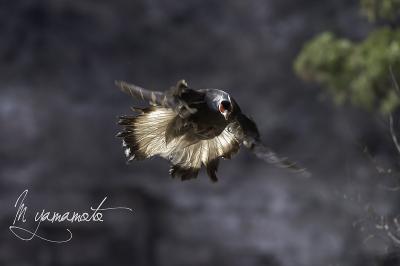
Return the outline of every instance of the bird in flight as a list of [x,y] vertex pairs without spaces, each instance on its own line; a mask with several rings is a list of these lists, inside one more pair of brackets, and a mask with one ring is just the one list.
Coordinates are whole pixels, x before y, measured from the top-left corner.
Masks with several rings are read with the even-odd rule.
[[236,101],[226,92],[216,89],[191,89],[185,81],[182,80],[165,92],[147,90],[135,85],[129,84],[123,81],[116,81],[115,84],[124,92],[137,99],[148,102],[150,106],[143,108],[131,107],[137,115],[125,116],[120,116],[118,123],[124,128],[116,136],[122,138],[122,144],[128,161],[148,159],[154,156],[161,156],[171,162],[171,167],[169,172],[171,176],[185,180],[196,178],[200,170],[204,166],[210,179],[215,183],[218,179],[216,173],[221,158],[230,159],[243,145],[255,154],[259,158],[283,168],[288,168],[295,171],[306,173],[305,169],[298,167],[296,163],[292,163],[286,158],[280,158],[260,141],[260,135],[255,122],[243,114]]

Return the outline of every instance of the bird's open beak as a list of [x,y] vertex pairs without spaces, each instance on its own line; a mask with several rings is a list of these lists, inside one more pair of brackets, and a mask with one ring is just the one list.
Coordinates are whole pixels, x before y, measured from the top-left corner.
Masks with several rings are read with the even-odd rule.
[[226,121],[227,120],[229,119],[229,114],[227,110],[226,110],[222,113]]

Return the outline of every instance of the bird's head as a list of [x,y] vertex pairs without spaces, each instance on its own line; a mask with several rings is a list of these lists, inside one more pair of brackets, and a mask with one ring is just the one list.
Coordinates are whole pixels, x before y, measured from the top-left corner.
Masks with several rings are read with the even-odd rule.
[[231,102],[227,100],[222,100],[218,105],[218,109],[221,114],[223,115],[226,120],[228,120],[233,110],[233,106]]
[[234,110],[234,102],[231,98],[229,94],[223,91],[219,90],[215,90],[215,93],[213,101],[214,106],[218,111],[225,119],[225,120],[229,120]]

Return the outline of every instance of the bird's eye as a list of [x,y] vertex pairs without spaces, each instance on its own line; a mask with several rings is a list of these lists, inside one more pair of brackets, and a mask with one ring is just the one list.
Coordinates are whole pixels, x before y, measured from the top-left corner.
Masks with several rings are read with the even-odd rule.
[[228,101],[221,101],[220,105],[219,106],[219,111],[222,113],[226,111],[231,112],[232,108],[231,103]]

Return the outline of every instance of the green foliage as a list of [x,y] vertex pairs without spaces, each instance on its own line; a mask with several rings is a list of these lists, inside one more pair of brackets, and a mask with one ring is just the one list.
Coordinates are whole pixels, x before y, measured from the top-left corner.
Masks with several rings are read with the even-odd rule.
[[343,39],[336,39],[333,34],[329,32],[326,32],[321,34],[307,43],[297,58],[294,65],[296,73],[302,77],[305,81],[316,81],[324,85],[333,92],[333,95],[337,103],[342,103],[346,97],[346,89],[351,77],[347,71],[347,60],[354,49],[353,45],[350,41]]
[[318,82],[328,89],[337,103],[342,103],[348,101],[357,106],[363,107],[368,110],[378,110],[384,113],[392,112],[395,109],[400,106],[400,99],[395,90],[390,74],[390,66],[393,70],[393,72],[399,79],[400,75],[400,30],[383,27],[370,33],[368,37],[363,41],[359,43],[352,42],[346,39],[338,38],[331,33],[327,32],[323,33],[306,43],[302,50],[295,61],[294,66],[296,73],[305,80]]
[[361,0],[361,5],[363,13],[367,16],[370,21],[385,20],[393,21],[394,20],[400,15],[400,0]]

